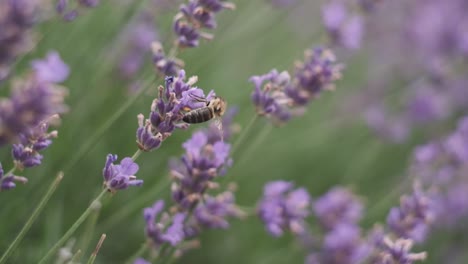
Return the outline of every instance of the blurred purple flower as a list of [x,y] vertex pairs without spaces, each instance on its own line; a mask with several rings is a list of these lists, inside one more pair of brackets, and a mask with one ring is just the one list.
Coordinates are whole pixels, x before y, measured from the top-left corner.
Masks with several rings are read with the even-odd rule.
[[58,119],[58,116],[53,116],[47,120],[43,121],[36,127],[28,130],[23,133],[19,134],[19,143],[13,145],[12,155],[16,168],[21,170],[28,167],[32,167],[40,165],[43,157],[39,152],[45,149],[52,144],[52,138],[56,138],[59,132],[55,131],[48,132],[49,124],[52,122],[58,122],[52,119]]
[[12,90],[10,98],[0,98],[0,146],[8,142],[15,142],[20,134],[27,134],[30,129],[35,129],[40,123],[45,121],[52,116],[56,114],[61,114],[67,111],[67,107],[64,103],[64,99],[68,92],[63,88],[45,80],[39,81],[34,74],[27,79],[14,81],[12,85]]
[[175,202],[182,208],[188,209],[197,204],[206,190],[217,187],[213,180],[223,174],[226,167],[231,165],[232,161],[229,157],[230,153],[230,145],[218,139],[210,142],[206,131],[198,131],[193,134],[191,139],[187,140],[183,145],[187,153],[181,157],[181,161],[171,163],[171,173],[175,181],[172,187],[172,196]]
[[4,79],[9,75],[10,69],[10,64],[19,56],[26,53],[28,51],[35,45],[33,44],[34,38],[31,29],[37,21],[39,8],[41,4],[41,1],[33,0],[2,0],[0,3],[0,60],[0,81]]
[[194,212],[194,216],[196,221],[198,225],[208,228],[218,228],[225,229],[229,228],[229,223],[227,219],[229,217],[233,217],[240,218],[245,215],[238,207],[235,203],[234,195],[231,191],[227,191],[220,194],[215,197],[206,195],[203,200],[203,202],[199,203]]
[[9,190],[15,188],[17,182],[24,183],[22,184],[27,183],[28,180],[25,178],[20,176],[16,176],[11,174],[5,175],[1,163],[0,164],[0,191]]
[[151,46],[152,51],[153,55],[153,62],[158,73],[163,76],[173,76],[178,75],[181,70],[184,66],[184,62],[179,59],[166,56],[160,42],[153,42]]
[[216,28],[215,13],[222,11],[224,9],[233,9],[234,5],[231,3],[219,0],[189,0],[188,4],[180,4],[180,12],[175,16],[174,20],[173,29],[177,36],[177,45],[181,47],[197,47],[199,44],[199,39],[202,38],[210,40],[213,36],[200,30],[202,28],[211,29]]
[[420,243],[424,242],[428,234],[430,226],[434,218],[434,209],[432,204],[431,198],[420,189],[420,186],[415,185],[413,192],[410,196],[404,195],[401,197],[400,206],[391,209],[387,217],[387,222],[389,229],[400,238],[410,239],[415,242]]
[[326,233],[322,248],[319,253],[314,254],[308,258],[313,257],[313,262],[309,259],[310,263],[330,263],[340,264],[363,263],[364,261],[369,255],[371,251],[371,247],[361,238],[359,226],[351,224],[339,224],[333,229]]
[[110,192],[116,192],[117,190],[121,190],[126,189],[131,186],[140,186],[143,184],[143,180],[138,180],[135,175],[139,169],[139,167],[130,157],[123,158],[119,165],[115,165],[114,162],[117,161],[117,155],[108,154],[105,166],[103,170],[104,184]]
[[126,45],[126,49],[119,63],[119,71],[121,76],[126,79],[133,79],[143,65],[146,56],[151,50],[151,43],[157,40],[158,36],[154,24],[154,15],[147,11],[142,11],[139,15],[137,21],[124,31],[124,36]]
[[291,116],[288,107],[290,100],[286,95],[284,91],[285,87],[290,84],[290,77],[288,72],[284,71],[280,73],[275,69],[266,74],[258,76],[253,76],[248,80],[253,83],[255,87],[252,93],[251,98],[256,107],[258,115],[264,115],[272,119],[277,122],[286,122]]
[[[164,200],[159,200],[151,207],[144,209],[144,218],[146,222],[146,234],[151,240],[155,246],[159,246],[164,243],[168,243],[173,246],[175,246],[184,240],[185,236],[184,233],[184,222],[187,214],[182,213],[178,213],[172,216],[172,217],[167,214],[162,212],[164,209]],[[159,215],[161,215],[158,220],[157,220]]]
[[411,250],[413,243],[411,239],[406,239],[398,238],[394,241],[384,234],[382,230],[376,228],[371,235],[371,240],[374,246],[374,250],[370,259],[369,258],[369,263],[374,264],[389,264],[396,263],[407,264],[411,264],[417,261],[421,261],[425,260],[427,256],[426,252],[416,253],[412,253]]
[[142,258],[139,258],[135,260],[133,264],[151,264],[151,263]]
[[335,63],[336,59],[331,50],[322,48],[317,48],[312,51],[311,50],[305,51],[305,60],[303,63],[297,64],[292,84],[285,88],[286,94],[291,98],[293,105],[303,106],[309,103],[309,101],[317,97],[324,90],[334,90],[334,81],[335,81],[341,78],[341,71],[343,66]]
[[349,12],[349,8],[345,2],[334,0],[323,6],[322,11],[322,17],[325,27],[328,32],[333,43],[345,47],[345,48],[354,50],[360,48],[362,39],[364,34],[364,20],[362,16],[356,14],[352,14]]
[[330,230],[341,224],[356,224],[361,219],[363,212],[363,204],[348,190],[341,187],[335,187],[319,198],[315,202],[313,205],[313,209],[316,216],[324,227]]
[[46,58],[39,60],[33,60],[31,63],[33,69],[38,80],[53,83],[61,83],[67,79],[70,72],[68,65],[64,63],[61,59],[57,51],[52,51],[47,54]]
[[297,235],[305,234],[306,230],[305,218],[309,215],[311,199],[307,191],[303,188],[293,189],[292,183],[283,181],[275,181],[265,184],[263,197],[259,202],[257,211],[259,216],[264,223],[269,233],[274,236],[282,236],[285,231],[290,231]]

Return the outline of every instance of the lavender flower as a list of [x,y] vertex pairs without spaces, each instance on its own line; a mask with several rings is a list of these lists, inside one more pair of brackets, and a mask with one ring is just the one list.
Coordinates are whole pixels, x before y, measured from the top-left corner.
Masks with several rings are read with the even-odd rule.
[[281,236],[287,230],[297,235],[304,234],[306,230],[305,218],[310,214],[309,208],[311,201],[310,197],[307,191],[303,188],[293,189],[293,183],[282,181],[274,181],[266,184],[264,188],[264,195],[258,206],[258,215],[264,223],[269,233],[274,236]]
[[[63,113],[67,111],[67,107],[64,103],[64,97],[68,94],[65,89],[47,81],[51,78],[56,80],[65,78],[65,67],[57,57],[54,56],[53,63],[36,61],[36,67],[37,71],[27,79],[14,81],[10,98],[0,98],[0,145],[10,142],[15,142],[19,134],[27,134],[30,129],[33,129],[42,122],[54,115]],[[52,73],[51,67],[58,70]],[[45,72],[51,75],[44,76]],[[52,64],[56,66],[49,66]]]
[[39,81],[53,83],[60,83],[66,80],[68,77],[70,70],[67,64],[62,61],[57,51],[52,51],[47,54],[46,59],[40,60],[33,60],[31,64],[35,72],[36,77]]
[[309,256],[307,263],[343,263],[341,264],[362,263],[370,255],[371,247],[366,242],[362,240],[359,227],[351,224],[340,224],[326,234],[324,238],[323,247],[320,252]]
[[105,166],[103,170],[104,184],[107,189],[111,192],[116,192],[117,190],[121,190],[126,189],[131,186],[140,186],[143,184],[143,180],[138,180],[135,175],[139,169],[139,167],[130,157],[123,158],[119,165],[115,165],[114,162],[117,161],[117,155],[108,154]]
[[325,27],[328,32],[333,43],[337,44],[346,48],[354,50],[360,48],[364,30],[364,22],[362,17],[358,15],[354,15],[350,13],[344,2],[334,0],[330,2],[323,7],[322,12],[323,19]]
[[157,219],[162,212],[164,208],[164,201],[158,200],[152,207],[144,209],[144,216],[146,223],[146,233],[147,235],[155,246],[159,246],[164,243],[168,243],[173,246],[175,246],[184,240],[184,221],[187,215],[183,213],[178,213],[171,217],[168,214],[164,213],[159,218],[159,222]]
[[144,62],[145,57],[151,49],[151,43],[158,39],[158,35],[154,26],[154,21],[153,14],[147,11],[140,12],[140,14],[136,22],[129,27],[124,33],[124,36],[126,44],[126,50],[119,64],[119,72],[122,77],[126,79],[133,79],[137,73],[141,68]]
[[5,175],[5,174],[2,166],[0,162],[0,191],[2,191],[12,189],[16,187],[16,183],[19,182],[25,184],[23,183],[27,183],[28,180],[25,178],[20,176],[16,176],[11,174]]
[[330,50],[322,48],[317,48],[312,51],[309,50],[305,52],[305,61],[302,63],[298,63],[297,65],[292,84],[285,89],[286,94],[291,98],[294,105],[302,106],[307,104],[312,99],[316,97],[324,90],[333,90],[334,88],[333,82],[341,78],[341,73],[342,65],[334,63],[336,60],[334,55]]
[[205,132],[201,131],[193,134],[192,138],[182,144],[186,151],[180,162],[173,162],[171,165],[171,171],[172,177],[177,181],[172,184],[172,196],[175,202],[182,208],[189,209],[196,205],[206,191],[217,187],[213,180],[224,173],[226,167],[231,165],[232,161],[229,157],[230,151],[230,145],[220,140],[212,141],[208,141],[209,138]]
[[[191,95],[195,93],[199,97],[205,98],[203,91],[200,88],[192,87],[197,81],[197,77],[192,77],[185,83],[185,71],[181,70],[177,78],[171,77],[167,77],[165,81],[165,87],[159,86],[159,97],[154,100],[151,108],[151,112],[148,119],[145,120],[141,113],[138,117],[139,126],[136,134],[138,147],[144,151],[150,151],[159,148],[162,142],[170,136],[176,128],[185,128],[189,125],[183,122],[183,110],[202,107],[204,103],[196,102]],[[207,98],[214,95],[212,91]]]
[[[58,0],[58,1],[55,7],[56,12],[62,16],[65,21],[72,21],[76,19],[81,9],[85,8],[83,9],[93,8],[100,4],[100,0]],[[69,4],[70,1],[75,4]],[[72,6],[71,8],[69,7]]]
[[151,264],[151,263],[142,258],[139,258],[135,260],[133,264]]
[[288,106],[290,101],[284,91],[285,87],[290,83],[290,77],[288,72],[284,71],[280,73],[275,69],[264,75],[256,76],[252,76],[249,80],[254,84],[255,88],[251,96],[253,102],[257,109],[257,113],[260,115],[264,115],[278,122],[287,121],[291,116]]
[[10,64],[19,56],[30,50],[33,46],[34,37],[31,29],[37,21],[37,15],[41,2],[34,0],[1,0],[0,5],[0,27],[0,81],[6,78],[10,71]]
[[434,217],[434,211],[433,206],[431,203],[431,198],[429,197],[416,185],[411,196],[402,196],[399,207],[392,208],[387,218],[387,223],[391,231],[400,238],[411,239],[412,241],[420,243],[424,241],[427,235],[431,223]]
[[212,35],[199,30],[202,28],[212,29],[216,27],[215,14],[224,9],[234,9],[234,4],[218,0],[189,0],[188,4],[182,4],[180,7],[180,12],[175,16],[174,20],[173,29],[177,36],[177,45],[180,47],[198,47],[200,38],[209,39],[213,39]]
[[215,197],[206,195],[201,203],[199,203],[194,212],[195,221],[197,225],[207,228],[220,228],[225,229],[229,228],[229,223],[226,218],[231,217],[242,218],[245,214],[238,207],[235,203],[234,195],[231,191],[227,191],[220,194]]
[[361,219],[363,211],[363,204],[348,190],[341,187],[335,187],[329,191],[324,195],[315,201],[313,208],[316,216],[324,227],[330,230],[341,224],[355,224]]
[[44,150],[52,144],[52,138],[56,138],[59,133],[55,130],[48,133],[49,123],[58,122],[53,119],[58,119],[58,116],[54,116],[41,123],[36,127],[29,130],[19,135],[19,144],[13,144],[12,156],[16,167],[21,170],[28,167],[32,167],[40,165],[43,157],[39,152]]
[[153,42],[151,46],[152,51],[153,55],[153,62],[159,74],[163,76],[171,76],[178,75],[181,70],[184,66],[184,62],[179,59],[166,56],[162,47],[161,43],[157,42]]
[[417,261],[421,261],[426,259],[427,255],[425,252],[417,253],[413,253],[410,251],[413,245],[412,239],[405,239],[399,238],[393,241],[390,237],[384,235],[383,231],[380,229],[375,229],[371,235],[372,242],[374,243],[374,251],[368,263],[377,264],[391,264],[396,263],[407,264],[411,264]]

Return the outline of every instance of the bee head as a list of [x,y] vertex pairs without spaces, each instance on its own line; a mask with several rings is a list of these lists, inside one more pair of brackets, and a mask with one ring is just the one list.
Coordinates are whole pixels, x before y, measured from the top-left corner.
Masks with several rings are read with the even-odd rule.
[[213,97],[215,98],[210,101],[212,102],[210,102],[214,110],[215,114],[219,117],[223,115],[227,107],[227,103],[223,98],[219,97]]

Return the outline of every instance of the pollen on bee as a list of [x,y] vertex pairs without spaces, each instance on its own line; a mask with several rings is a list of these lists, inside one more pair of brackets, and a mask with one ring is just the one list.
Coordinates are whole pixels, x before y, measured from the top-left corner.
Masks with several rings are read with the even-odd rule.
[[182,109],[185,111],[187,111],[187,112],[192,110],[190,107],[186,106]]

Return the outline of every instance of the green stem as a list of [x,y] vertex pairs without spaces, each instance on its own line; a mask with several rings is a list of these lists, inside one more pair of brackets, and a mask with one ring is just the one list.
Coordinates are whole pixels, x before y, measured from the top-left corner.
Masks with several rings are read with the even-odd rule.
[[100,201],[105,194],[107,193],[107,189],[104,189],[83,213],[60,239],[46,254],[39,262],[39,264],[44,264],[73,234],[78,228],[86,219],[91,213],[96,203],[100,203]]
[[16,248],[32,225],[36,219],[42,211],[59,184],[63,177],[63,173],[59,172],[57,176],[50,186],[48,190],[32,214],[23,227],[20,232],[15,239],[4,253],[0,259],[0,264],[5,263],[8,258],[11,254]]
[[15,166],[12,168],[6,173],[3,175],[7,176],[14,173],[16,170],[16,166]]
[[138,157],[142,154],[142,150],[138,149],[131,158],[133,161],[137,161],[135,160],[139,158]]
[[233,145],[231,153],[231,154],[234,158],[234,155],[241,144],[245,139],[247,135],[253,127],[256,121],[257,119],[258,121],[258,116],[256,113],[251,120],[249,122],[246,127],[245,127],[243,132],[235,142]]
[[97,244],[95,249],[91,255],[87,263],[88,264],[93,264],[102,245],[106,237],[106,234],[102,234],[100,239]]
[[130,258],[125,261],[126,264],[132,264],[135,259],[145,254],[145,253],[148,249],[147,243],[143,243],[140,247]]
[[96,225],[99,215],[101,206],[103,206],[100,204],[95,204],[94,208],[93,209],[92,214],[85,228],[85,230],[81,241],[80,246],[78,246],[83,252],[83,254],[86,254],[88,248],[91,241],[92,236],[94,233]]
[[69,263],[72,264],[80,263],[79,262],[79,260],[82,254],[82,252],[79,248],[76,253],[73,256]]

